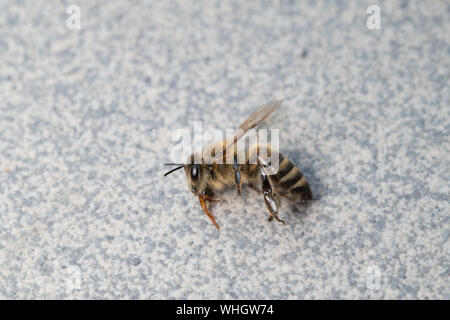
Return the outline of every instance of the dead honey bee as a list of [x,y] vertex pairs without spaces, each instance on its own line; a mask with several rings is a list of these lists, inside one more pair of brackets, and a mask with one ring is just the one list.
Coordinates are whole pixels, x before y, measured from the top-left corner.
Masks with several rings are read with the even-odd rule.
[[[253,149],[245,148],[245,163],[239,163],[236,143],[248,131],[256,127],[270,115],[283,101],[279,100],[263,105],[251,114],[235,133],[232,139],[220,141],[212,146],[205,148],[201,155],[191,155],[186,164],[175,164],[171,163],[165,165],[179,165],[163,175],[165,176],[179,169],[184,168],[188,184],[192,192],[198,197],[201,207],[217,229],[220,229],[214,217],[207,208],[206,201],[221,201],[214,197],[218,192],[228,187],[236,186],[238,195],[242,194],[241,189],[244,184],[262,192],[264,200],[270,214],[268,221],[277,220],[285,225],[285,221],[278,218],[280,201],[280,195],[295,203],[304,203],[312,200],[312,193],[306,178],[294,164],[280,153],[272,152],[269,144],[262,146],[258,144]],[[271,163],[268,163],[268,156],[277,160],[277,172],[270,172]],[[205,161],[205,155],[211,156],[210,161]]]

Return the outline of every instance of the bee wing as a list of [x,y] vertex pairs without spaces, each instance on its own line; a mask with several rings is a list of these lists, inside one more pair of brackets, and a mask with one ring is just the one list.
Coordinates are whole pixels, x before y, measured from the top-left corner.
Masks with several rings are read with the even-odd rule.
[[257,126],[267,118],[284,100],[278,100],[276,101],[270,102],[266,104],[261,106],[251,114],[243,124],[239,128],[236,133],[234,139],[234,143],[241,137],[249,130]]
[[[241,125],[235,133],[232,139],[225,140],[222,142],[218,142],[223,144],[222,151],[221,153],[215,154],[214,159],[220,158],[226,150],[227,150],[236,143],[238,139],[245,135],[245,133],[249,130],[254,128],[264,121],[278,106],[282,104],[283,100],[279,100],[270,102],[261,106],[254,111]],[[217,142],[215,145],[217,146]]]

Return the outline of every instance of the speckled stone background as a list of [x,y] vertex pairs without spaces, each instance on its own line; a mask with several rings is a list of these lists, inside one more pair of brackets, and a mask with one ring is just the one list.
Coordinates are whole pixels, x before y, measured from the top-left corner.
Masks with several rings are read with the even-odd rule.
[[[446,1],[194,1],[4,1],[0,1],[0,298],[14,299],[25,298],[152,299],[171,298],[376,299],[450,298],[449,274],[450,70],[450,3]],[[282,214],[289,224],[269,223],[262,197],[252,190],[244,189],[244,197],[236,199],[234,191],[224,194],[226,200],[212,208],[222,229],[214,228],[187,187],[183,172],[162,177],[172,146],[171,131],[181,128],[191,129],[194,120],[206,120],[209,127],[234,128],[257,105],[282,97],[285,102],[267,124],[280,129],[281,149],[307,176],[317,200],[305,212],[295,213],[285,203]],[[68,4],[77,4],[81,10],[81,30],[69,30],[66,26]],[[373,3],[381,7],[381,30],[368,30],[366,8]]]

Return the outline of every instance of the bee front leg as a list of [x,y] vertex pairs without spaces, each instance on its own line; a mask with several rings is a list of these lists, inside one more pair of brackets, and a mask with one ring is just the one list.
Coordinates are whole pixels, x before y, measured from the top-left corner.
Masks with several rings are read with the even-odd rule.
[[242,184],[241,175],[238,164],[237,155],[234,155],[233,167],[235,171],[235,182],[237,186],[237,192],[240,197],[241,194],[241,188]]
[[223,200],[220,198],[215,198],[208,195],[204,195],[203,197],[205,201],[206,200],[213,202],[218,202]]
[[260,169],[262,184],[262,189],[264,196],[265,203],[270,213],[270,217],[269,217],[268,221],[272,221],[274,217],[277,221],[278,221],[286,225],[285,221],[278,218],[278,205],[273,191],[269,180],[263,167],[260,166],[259,169]]

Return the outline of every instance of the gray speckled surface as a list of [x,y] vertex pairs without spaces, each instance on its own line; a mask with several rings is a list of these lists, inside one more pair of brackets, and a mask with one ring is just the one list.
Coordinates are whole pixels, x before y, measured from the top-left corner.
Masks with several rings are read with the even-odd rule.
[[[282,0],[253,2],[119,1],[75,1],[81,8],[82,30],[66,29],[66,1],[0,1],[0,298],[285,298],[289,299],[308,298],[450,298],[449,263],[450,4],[445,1],[364,1],[294,2]],[[287,226],[268,222],[264,204],[256,193],[245,188],[243,198],[235,200],[232,192],[213,210],[221,227],[220,233],[211,224],[188,189],[181,171],[164,179],[162,163],[168,160],[171,130],[191,127],[194,120],[207,120],[211,126],[234,127],[256,106],[278,97],[286,100],[269,124],[281,128],[281,150],[305,173],[318,200],[303,214],[293,213],[286,205],[282,215],[289,222]],[[373,3],[381,5],[381,31],[366,29],[366,8]],[[371,275],[374,279],[373,286],[366,284]]]

